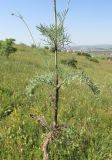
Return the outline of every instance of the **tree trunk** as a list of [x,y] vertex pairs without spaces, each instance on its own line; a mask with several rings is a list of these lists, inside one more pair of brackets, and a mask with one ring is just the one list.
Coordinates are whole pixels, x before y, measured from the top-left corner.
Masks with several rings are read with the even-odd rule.
[[56,4],[56,0],[54,0],[54,16],[55,30],[56,34],[55,32],[55,73],[56,71],[55,75],[56,73],[55,82],[56,87],[55,92],[55,99],[54,114],[54,127],[56,128],[58,125],[58,109],[59,95],[59,84],[58,69],[58,59],[57,55],[58,57],[57,53],[58,55],[57,50],[58,50],[57,41],[57,13]]
[[58,72],[56,75],[56,83],[55,96],[55,102],[54,115],[54,127],[56,128],[58,125],[58,109],[59,95],[59,89],[58,85],[59,87],[58,76]]

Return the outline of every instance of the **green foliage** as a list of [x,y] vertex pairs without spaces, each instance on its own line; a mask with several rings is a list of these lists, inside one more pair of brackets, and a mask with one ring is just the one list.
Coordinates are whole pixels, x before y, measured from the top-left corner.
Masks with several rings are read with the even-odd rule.
[[[54,48],[55,48],[55,44],[57,43],[57,48],[61,49],[63,45],[63,44],[68,45],[70,43],[69,36],[66,32],[65,34],[65,30],[61,24],[58,25],[57,30],[57,34],[56,36],[55,25],[51,25],[49,26],[40,24],[40,26],[37,26],[37,28],[42,34],[45,38],[44,41],[50,46]],[[56,38],[57,36],[57,40],[56,42]]]
[[86,75],[83,71],[81,75],[81,80],[80,78],[81,82],[85,82],[90,88],[93,92],[95,94],[99,94],[100,92],[100,90],[97,84],[92,81],[87,75],[87,73]]
[[[50,52],[55,53],[55,49],[56,48],[52,47],[50,48]],[[61,52],[61,49],[57,49],[58,52]]]
[[34,94],[35,89],[39,87],[39,85],[41,85],[45,83],[49,85],[53,85],[53,80],[54,74],[52,73],[47,73],[46,75],[46,73],[42,75],[37,75],[30,81],[28,87],[27,85],[26,92],[28,96],[31,96],[33,94]]
[[36,48],[36,45],[34,44],[31,45],[32,48]]
[[[66,85],[66,86],[70,84],[71,83],[73,82],[71,81],[78,80],[81,82],[79,83],[84,83],[91,89],[94,94],[99,94],[100,92],[100,90],[97,84],[95,84],[84,72],[78,71],[80,72],[69,71],[69,73],[65,72],[64,74],[64,71],[61,71],[60,74],[60,84],[58,85],[62,86]],[[46,73],[42,75],[36,75],[29,83],[29,84],[26,89],[26,94],[31,97],[34,93],[37,87],[38,89],[39,85],[46,84],[51,85],[55,87],[55,80],[54,82],[55,73],[47,73],[46,75]]]
[[50,48],[47,46],[43,47],[48,50]]
[[72,58],[72,59],[65,60],[61,60],[61,63],[65,65],[67,65],[74,68],[77,68],[77,62],[78,64],[77,60],[76,60]]
[[0,45],[0,51],[1,55],[6,56],[7,58],[11,55],[9,54],[15,53],[17,49],[13,46],[15,41],[15,39],[6,39],[6,40],[1,42]]
[[63,48],[69,44],[71,43],[69,34],[67,33],[66,32],[65,27],[64,29],[64,24],[65,18],[68,12],[69,8],[65,10],[61,13],[58,13],[57,16],[58,21],[57,26],[57,27],[53,24],[49,25],[45,25],[39,24],[41,25],[37,26],[37,29],[42,33],[43,37],[45,37],[44,41],[45,41],[47,45],[48,45],[52,48],[55,48],[56,47],[58,51],[59,48],[59,50]]
[[[110,152],[111,142],[109,142],[108,144],[107,139],[110,139],[110,137],[107,133],[103,133],[101,137],[99,132],[95,133],[94,132],[94,129],[91,131],[89,130],[90,124],[92,127],[93,123],[90,119],[89,122],[87,119],[85,126],[80,127],[80,130],[75,127],[75,126],[68,128],[69,129],[65,131],[65,130],[61,133],[50,147],[51,150],[53,150],[53,152],[50,152],[50,156],[51,160],[52,158],[56,160],[60,159],[61,160],[83,160],[81,159],[85,160],[89,159],[93,160],[94,159],[103,160],[107,159],[111,160],[112,156],[111,154],[106,154]],[[107,152],[102,152],[105,150]],[[93,133],[94,133],[96,135],[93,135]],[[55,149],[58,148],[58,150]],[[91,125],[90,123],[91,121]]]
[[91,61],[97,63],[99,63],[99,60],[97,58],[93,57],[86,57]]
[[0,49],[1,51],[2,43],[3,41],[0,41]]
[[76,54],[80,56],[82,52],[78,51],[75,51]]
[[77,55],[81,56],[85,56],[86,57],[91,61],[97,63],[99,63],[99,60],[96,58],[91,56],[91,54],[84,52],[77,52],[76,51]]
[[52,47],[49,49],[51,50],[49,51],[54,53],[55,52],[55,48],[53,47]]
[[77,51],[77,53],[76,51],[77,55],[81,56],[90,57],[92,56],[89,54],[89,53]]
[[107,57],[107,60],[112,61],[112,56],[108,56],[110,57]]

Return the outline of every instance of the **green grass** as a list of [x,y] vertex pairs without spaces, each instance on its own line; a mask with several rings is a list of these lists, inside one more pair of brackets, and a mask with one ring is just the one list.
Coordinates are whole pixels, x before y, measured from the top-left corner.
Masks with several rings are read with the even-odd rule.
[[[51,160],[111,160],[112,158],[112,89],[112,64],[108,63],[108,60],[97,56],[99,63],[95,63],[89,60],[85,57],[72,54],[65,54],[59,53],[59,64],[60,68],[64,71],[76,70],[76,68],[72,68],[69,66],[61,63],[62,60],[74,59],[78,61],[77,68],[85,71],[95,82],[99,84],[101,92],[99,95],[95,96],[89,88],[85,85],[80,83],[78,80],[73,82],[69,85],[62,88],[60,93],[59,110],[59,124],[66,124],[70,127],[65,131],[61,132],[58,136],[49,147],[50,157]],[[46,131],[39,126],[40,125],[30,118],[29,114],[32,113],[40,114],[45,116],[49,124],[52,124],[52,108],[49,107],[49,97],[51,89],[48,85],[41,85],[36,91],[33,97],[27,97],[25,91],[26,87],[31,79],[38,73],[40,75],[54,70],[54,53],[48,53],[48,50],[42,49],[33,49],[29,47],[23,46],[17,46],[18,50],[16,54],[11,55],[8,59],[4,57],[0,57],[0,160],[41,160],[42,158],[41,145],[45,135]]]

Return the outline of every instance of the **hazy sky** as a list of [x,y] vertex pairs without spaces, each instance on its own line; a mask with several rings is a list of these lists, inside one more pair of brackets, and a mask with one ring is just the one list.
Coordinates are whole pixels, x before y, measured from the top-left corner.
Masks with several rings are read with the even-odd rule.
[[[73,43],[78,45],[83,44],[91,45],[94,44],[112,44],[112,0],[71,0],[70,9],[66,21],[66,28],[69,33],[70,33]],[[18,43],[19,42],[22,42],[30,44],[32,41],[27,30],[26,29],[24,25],[18,18],[11,16],[12,11],[13,12],[20,12],[28,23],[37,42],[39,42],[41,38],[40,33],[37,31],[35,26],[40,24],[41,23],[48,24],[52,23],[53,19],[53,0],[0,0],[0,39],[3,39],[11,37],[16,39]],[[62,10],[66,7],[67,1],[68,0],[57,0],[58,6],[58,10],[62,9]]]

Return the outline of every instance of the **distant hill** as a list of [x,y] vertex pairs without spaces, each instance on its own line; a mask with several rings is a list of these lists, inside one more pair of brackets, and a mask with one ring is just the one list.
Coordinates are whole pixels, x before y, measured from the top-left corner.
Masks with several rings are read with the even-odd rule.
[[108,53],[108,52],[112,53],[112,45],[106,44],[108,45],[81,45],[73,46],[72,45],[71,50],[75,51],[79,51],[92,52],[104,52]]

